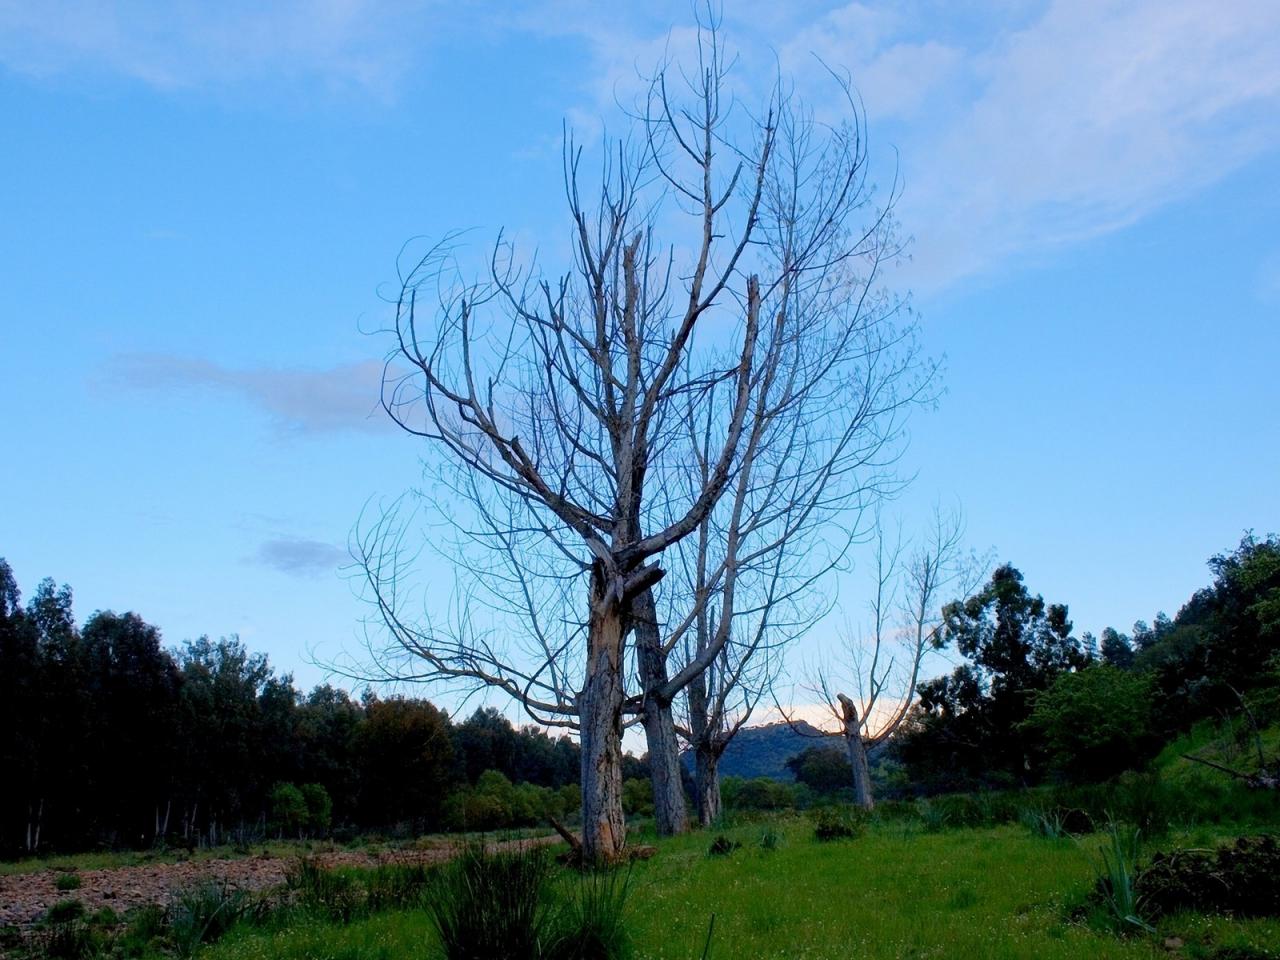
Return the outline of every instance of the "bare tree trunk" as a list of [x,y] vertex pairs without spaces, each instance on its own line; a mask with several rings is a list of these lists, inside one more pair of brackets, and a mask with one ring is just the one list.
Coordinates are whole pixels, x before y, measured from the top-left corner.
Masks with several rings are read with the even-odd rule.
[[720,781],[718,770],[719,752],[712,746],[700,743],[695,750],[695,777],[698,805],[699,823],[706,828],[719,820],[722,812]]
[[866,810],[871,810],[874,806],[866,747],[862,733],[862,725],[859,719],[857,708],[847,696],[840,694],[839,698],[843,712],[843,735],[845,740],[852,773],[855,803]]
[[43,814],[44,801],[41,797],[33,816],[30,803],[28,810],[28,819],[26,841],[27,852],[32,853],[36,852],[39,848]]
[[591,616],[588,631],[588,659],[584,687],[579,696],[580,720],[583,857],[587,863],[609,863],[620,858],[625,842],[625,825],[622,803],[621,749],[622,709],[624,697],[622,659],[625,625],[618,599],[611,595],[609,582],[597,569],[592,576]]
[[874,805],[867,753],[864,742],[859,734],[850,738],[846,736],[849,757],[852,771],[855,803],[866,810],[872,810]]
[[711,727],[707,688],[707,677],[705,672],[692,679],[687,689],[689,719],[695,756],[695,785],[699,822],[703,827],[710,826],[719,818],[722,810],[718,766],[720,752],[715,742],[715,732]]
[[680,767],[679,748],[671,700],[653,694],[668,683],[666,659],[661,650],[661,643],[652,591],[647,589],[637,597],[632,607],[639,677],[645,695],[642,718],[646,736],[657,833],[661,836],[669,836],[687,832],[688,818]]

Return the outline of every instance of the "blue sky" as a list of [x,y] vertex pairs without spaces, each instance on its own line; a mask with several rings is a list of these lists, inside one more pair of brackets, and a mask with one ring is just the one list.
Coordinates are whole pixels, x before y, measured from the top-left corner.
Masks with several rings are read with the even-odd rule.
[[[687,48],[693,16],[684,3],[636,5],[631,13],[586,3],[112,3],[0,1],[0,388],[6,452],[0,478],[0,547],[28,592],[45,574],[73,584],[80,616],[96,608],[137,609],[172,641],[235,632],[307,685],[321,678],[307,651],[330,655],[353,643],[363,610],[340,573],[348,534],[367,500],[397,493],[418,480],[418,449],[374,411],[384,293],[405,240],[470,227],[481,243],[500,227],[554,251],[563,234],[558,143],[563,121],[592,136],[662,51]],[[780,63],[804,91],[823,61],[846,68],[866,101],[873,151],[888,172],[896,156],[904,189],[898,215],[915,244],[893,283],[914,296],[926,351],[947,361],[940,407],[915,419],[906,466],[918,479],[897,508],[910,521],[938,498],[964,505],[970,544],[1019,565],[1033,590],[1070,606],[1079,631],[1170,613],[1208,576],[1203,561],[1250,529],[1280,530],[1280,234],[1280,4],[1260,2],[773,4],[725,3],[725,27],[748,95]],[[847,609],[861,605],[857,576],[839,586]]]

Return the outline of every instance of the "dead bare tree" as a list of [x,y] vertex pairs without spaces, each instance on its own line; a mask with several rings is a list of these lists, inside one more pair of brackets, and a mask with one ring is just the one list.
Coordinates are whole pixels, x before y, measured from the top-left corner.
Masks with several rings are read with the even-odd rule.
[[[808,689],[817,694],[837,726],[849,759],[855,803],[870,810],[874,805],[868,757],[871,750],[888,739],[898,729],[913,704],[924,656],[933,647],[943,622],[941,610],[944,591],[966,597],[981,580],[987,564],[962,550],[963,525],[959,514],[935,511],[932,527],[924,540],[913,549],[904,544],[900,529],[889,532],[877,521],[875,538],[869,633],[847,631],[838,660],[817,666]],[[838,689],[847,684],[852,688],[853,697]]]
[[[608,145],[594,187],[583,166],[584,150],[565,137],[565,186],[572,228],[572,264],[556,277],[520,257],[500,235],[481,280],[467,280],[450,238],[402,270],[382,405],[401,429],[429,441],[430,501],[481,564],[457,553],[461,586],[447,617],[415,612],[411,576],[419,550],[404,511],[393,508],[357,528],[352,547],[388,641],[369,650],[380,678],[451,681],[503,692],[541,721],[576,727],[582,744],[583,854],[592,861],[610,861],[622,853],[621,734],[627,711],[637,715],[650,692],[666,704],[721,656],[731,633],[726,625],[669,677],[639,659],[645,693],[628,699],[629,636],[643,624],[667,569],[662,558],[718,515],[742,514],[769,493],[755,471],[787,451],[766,439],[790,423],[811,446],[806,472],[795,480],[812,515],[824,515],[824,485],[897,438],[898,412],[918,392],[909,325],[894,326],[902,304],[882,289],[881,266],[898,254],[888,209],[873,202],[859,111],[845,84],[835,83],[850,109],[848,124],[822,125],[777,83],[759,113],[750,114],[725,93],[729,68],[713,23],[699,35],[696,72],[661,65],[633,122],[637,136]],[[730,612],[743,543],[740,521],[716,521],[727,535],[720,577],[681,617],[691,618],[714,597]],[[714,439],[699,483],[679,487],[693,456],[684,425],[692,409]],[[681,239],[666,247],[656,239],[666,229]],[[683,253],[684,225],[695,243]]]

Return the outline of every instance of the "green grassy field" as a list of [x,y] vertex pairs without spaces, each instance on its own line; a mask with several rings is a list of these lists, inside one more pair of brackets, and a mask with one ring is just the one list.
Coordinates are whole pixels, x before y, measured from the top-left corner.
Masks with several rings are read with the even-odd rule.
[[[656,857],[634,865],[627,914],[638,958],[701,958],[712,915],[716,918],[709,956],[717,958],[1005,958],[1280,957],[1280,920],[1250,920],[1180,916],[1162,921],[1156,934],[1120,938],[1079,909],[1093,883],[1101,837],[1046,841],[1017,826],[924,833],[917,824],[876,823],[859,839],[821,844],[812,841],[812,823],[800,817],[773,821],[781,839],[777,850],[760,848],[761,824],[737,826],[724,832],[743,846],[726,857],[709,857],[706,851],[713,834],[697,833],[660,843]],[[352,960],[432,957],[436,953],[429,921],[421,911],[397,911],[344,926],[296,918],[273,928],[241,927],[200,954],[210,960],[280,957],[313,960]],[[1169,837],[1169,843],[1209,844],[1212,833]]]

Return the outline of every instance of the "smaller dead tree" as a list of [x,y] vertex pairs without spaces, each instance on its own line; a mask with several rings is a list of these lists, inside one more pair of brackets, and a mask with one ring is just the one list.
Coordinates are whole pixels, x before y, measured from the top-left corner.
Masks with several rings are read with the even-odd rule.
[[[848,756],[855,802],[866,810],[874,807],[869,758],[872,750],[889,739],[906,717],[912,705],[926,652],[934,648],[943,622],[941,611],[944,590],[967,596],[981,580],[986,565],[962,550],[963,523],[959,514],[936,511],[928,536],[914,548],[904,542],[899,530],[890,535],[877,521],[874,551],[875,567],[868,634],[847,632],[839,660],[822,664],[812,671],[809,689],[818,696],[837,726]],[[840,689],[852,689],[852,696]]]

